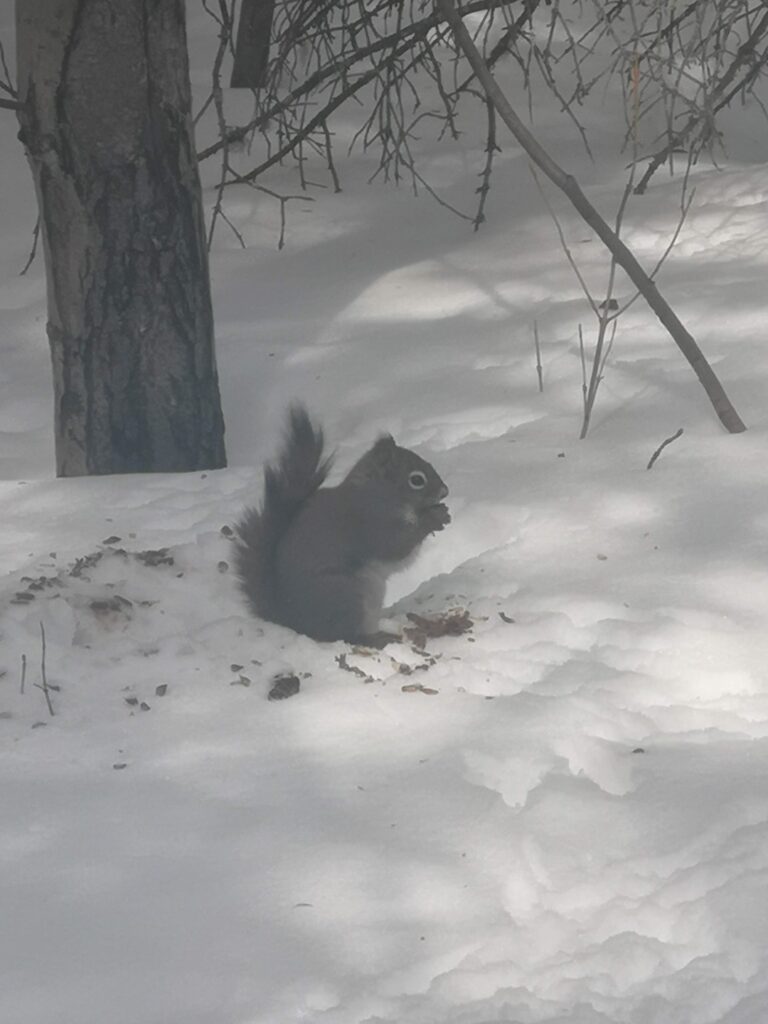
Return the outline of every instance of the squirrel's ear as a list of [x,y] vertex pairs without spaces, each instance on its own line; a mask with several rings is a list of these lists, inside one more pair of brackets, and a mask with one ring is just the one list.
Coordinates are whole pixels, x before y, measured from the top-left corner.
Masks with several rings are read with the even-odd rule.
[[397,447],[395,442],[390,434],[382,434],[376,441],[370,453],[374,464],[382,470],[387,471],[388,467],[396,462],[397,454]]
[[372,449],[375,458],[379,465],[384,466],[388,466],[396,457],[397,447],[393,437],[389,434],[382,434],[376,441]]

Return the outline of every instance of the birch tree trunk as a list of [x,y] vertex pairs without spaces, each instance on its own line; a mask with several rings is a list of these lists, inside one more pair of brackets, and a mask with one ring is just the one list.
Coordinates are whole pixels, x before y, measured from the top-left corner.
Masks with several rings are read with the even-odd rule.
[[57,472],[60,476],[215,468],[225,465],[224,434],[214,350],[212,311],[201,197],[190,112],[190,94],[183,0],[16,0],[20,136],[31,164],[39,205],[47,280],[48,330],[53,365]]

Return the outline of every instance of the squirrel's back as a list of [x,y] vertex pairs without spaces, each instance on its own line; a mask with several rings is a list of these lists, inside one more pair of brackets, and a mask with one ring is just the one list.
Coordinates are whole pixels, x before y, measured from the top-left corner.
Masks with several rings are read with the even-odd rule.
[[276,462],[264,468],[264,495],[261,508],[247,508],[235,528],[235,569],[242,589],[254,614],[270,621],[281,622],[280,597],[277,584],[276,557],[280,541],[310,497],[320,488],[330,469],[332,457],[323,458],[324,440],[322,429],[313,425],[304,406],[295,405],[289,410],[288,427],[281,452]]

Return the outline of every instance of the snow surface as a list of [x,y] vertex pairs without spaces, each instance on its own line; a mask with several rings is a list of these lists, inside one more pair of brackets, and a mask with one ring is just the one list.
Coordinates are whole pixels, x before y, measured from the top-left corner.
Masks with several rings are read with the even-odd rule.
[[[341,166],[344,192],[289,204],[287,247],[277,252],[278,208],[263,193],[233,191],[226,211],[249,243],[246,251],[222,228],[211,259],[230,470],[207,474],[55,480],[42,263],[18,277],[29,248],[35,205],[12,114],[0,118],[2,141],[0,280],[0,508],[2,512],[0,629],[0,1018],[9,1024],[606,1024],[751,1024],[768,1019],[768,516],[767,459],[768,136],[731,123],[733,161],[695,168],[696,199],[660,285],[709,358],[750,429],[738,437],[724,434],[693,374],[653,316],[637,301],[622,319],[587,441],[579,441],[581,389],[577,323],[594,339],[589,312],[517,147],[504,142],[485,227],[477,234],[428,198],[367,181],[372,165],[358,154]],[[249,619],[232,584],[224,526],[259,495],[262,463],[275,449],[287,400],[303,397],[325,424],[343,471],[383,427],[433,461],[450,486],[454,522],[395,583],[393,617],[468,609],[472,633],[429,641],[429,658],[404,643],[367,655]],[[593,121],[594,165],[552,112],[541,123],[547,142],[609,216],[623,188],[625,159],[611,148],[620,123],[613,107]],[[660,174],[628,213],[626,239],[650,266],[676,226],[680,183]],[[424,143],[424,172],[449,200],[471,208],[483,141],[480,124],[458,146]],[[600,246],[555,197],[576,258],[599,296],[608,268]],[[214,36],[205,13],[189,6],[195,94],[202,99]],[[301,694],[279,704],[265,700],[272,677],[287,670],[302,677]],[[541,330],[545,391],[536,388],[532,320]],[[650,453],[681,426],[685,431],[647,472]],[[42,693],[42,626],[54,718]],[[0,33],[11,39],[11,2],[2,0]],[[292,171],[270,183],[294,192]]]

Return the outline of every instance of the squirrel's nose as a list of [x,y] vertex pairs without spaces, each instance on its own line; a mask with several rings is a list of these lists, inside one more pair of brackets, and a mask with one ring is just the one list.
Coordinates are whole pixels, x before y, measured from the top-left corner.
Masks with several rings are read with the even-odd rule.
[[449,493],[449,490],[445,484],[443,484],[440,491],[438,496],[440,502],[447,497]]

